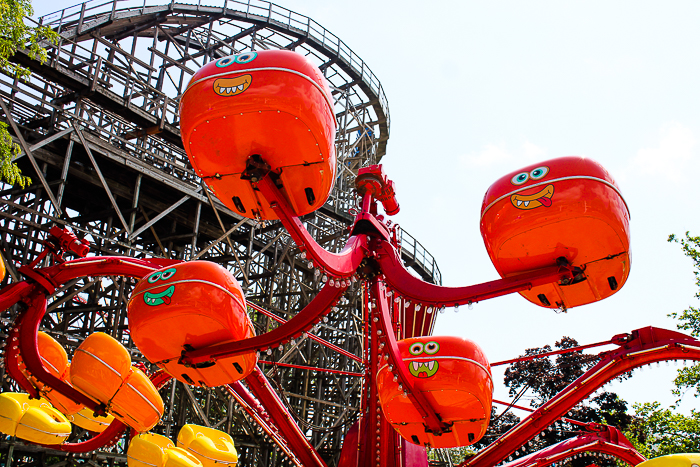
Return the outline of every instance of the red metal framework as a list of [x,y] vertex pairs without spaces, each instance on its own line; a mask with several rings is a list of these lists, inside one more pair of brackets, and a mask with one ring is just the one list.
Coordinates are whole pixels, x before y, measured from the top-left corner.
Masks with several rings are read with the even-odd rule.
[[[426,465],[425,448],[403,440],[382,414],[375,382],[380,365],[387,364],[404,395],[421,416],[426,431],[438,436],[451,430],[438,409],[415,385],[399,352],[397,340],[429,334],[433,313],[441,307],[470,303],[573,278],[574,270],[565,264],[468,287],[452,288],[428,284],[408,273],[400,260],[399,249],[390,226],[378,213],[377,200],[395,212],[399,208],[393,197],[394,188],[381,171],[381,167],[375,166],[364,171],[374,174],[372,189],[361,188],[362,204],[345,249],[339,254],[329,253],[315,242],[292,211],[284,196],[267,175],[256,186],[293,237],[328,279],[320,293],[301,311],[287,321],[277,318],[281,325],[274,330],[246,340],[182,351],[181,363],[198,365],[249,351],[264,352],[306,334],[323,345],[333,345],[314,336],[312,328],[336,305],[351,282],[360,278],[364,288],[365,348],[361,414],[356,426],[348,433],[340,463],[342,467],[379,465],[408,466]],[[121,276],[139,278],[178,261],[121,257],[89,257],[64,261],[60,252],[66,249],[83,256],[87,251],[69,231],[54,229],[47,244],[56,264],[41,268],[38,260],[20,270],[28,279],[10,285],[0,292],[0,306],[3,310],[20,303],[23,310],[17,316],[8,340],[10,344],[4,356],[8,374],[25,390],[36,397],[37,391],[19,369],[20,356],[32,376],[66,396],[91,408],[97,413],[104,413],[104,406],[97,404],[51,374],[42,366],[37,343],[37,331],[46,312],[47,296],[69,281],[80,277]],[[649,327],[618,335],[608,341],[566,350],[579,350],[599,345],[615,344],[617,349],[602,353],[597,364],[509,431],[462,465],[488,467],[498,464],[565,415],[573,407],[607,382],[632,369],[651,363],[671,359],[700,360],[700,342],[681,333]],[[226,389],[295,465],[326,466],[264,374],[257,369],[243,381],[229,384]],[[645,460],[615,428],[588,423],[583,434],[507,464],[514,467],[532,467],[544,465],[585,452],[606,453],[634,465]],[[126,427],[116,420],[106,431],[84,442],[51,447],[71,452],[89,452],[113,443]],[[157,386],[163,386],[170,378],[159,371],[150,377]],[[254,306],[260,312],[266,312],[262,307]]]

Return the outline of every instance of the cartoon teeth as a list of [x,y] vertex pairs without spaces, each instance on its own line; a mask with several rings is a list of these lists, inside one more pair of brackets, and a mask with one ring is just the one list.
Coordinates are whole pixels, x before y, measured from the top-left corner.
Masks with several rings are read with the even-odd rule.
[[551,199],[554,193],[554,186],[550,184],[539,192],[527,195],[521,194],[515,194],[511,196],[511,202],[516,208],[525,210],[532,209],[543,206],[548,208],[553,204]]
[[438,362],[434,360],[428,361],[413,361],[409,363],[409,371],[414,377],[421,378],[428,378],[433,376],[438,370],[439,366]]
[[155,306],[163,304],[167,305],[171,303],[171,299],[176,287],[172,285],[162,292],[156,294],[145,292],[143,296],[144,303],[149,306]]
[[227,97],[234,96],[242,93],[249,87],[252,82],[252,76],[248,74],[232,78],[220,78],[215,80],[213,84],[213,90],[217,95]]

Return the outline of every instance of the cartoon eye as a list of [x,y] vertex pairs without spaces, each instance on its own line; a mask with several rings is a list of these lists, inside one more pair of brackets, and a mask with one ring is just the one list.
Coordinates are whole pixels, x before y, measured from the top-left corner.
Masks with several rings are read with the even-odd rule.
[[156,282],[161,278],[162,272],[158,272],[147,278],[149,279],[147,279],[150,284],[151,282],[151,284]]
[[176,268],[170,268],[164,271],[157,272],[152,275],[147,279],[149,283],[153,284],[159,280],[167,280],[171,278],[176,272]]
[[511,180],[511,182],[515,185],[521,185],[528,181],[529,177],[529,176],[528,172],[523,172],[514,176]]
[[171,278],[176,272],[176,270],[175,268],[171,268],[162,272],[161,279],[162,280],[167,280]]
[[414,356],[422,354],[424,350],[424,347],[422,343],[418,342],[412,344],[409,348],[409,352]]
[[244,64],[248,63],[252,61],[257,57],[257,53],[255,52],[248,52],[250,53],[246,53],[239,55],[235,56],[235,59],[236,63],[240,64]]
[[529,176],[534,180],[538,180],[542,178],[548,173],[549,169],[548,167],[544,166],[533,169],[530,173]]
[[236,62],[236,56],[229,56],[220,59],[216,62],[216,66],[221,68],[226,67]]
[[425,344],[425,353],[429,355],[433,355],[439,351],[439,345],[436,341],[432,341]]

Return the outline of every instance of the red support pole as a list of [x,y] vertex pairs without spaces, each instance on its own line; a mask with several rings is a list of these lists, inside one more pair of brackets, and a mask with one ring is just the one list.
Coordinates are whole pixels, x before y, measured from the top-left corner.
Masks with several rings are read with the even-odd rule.
[[629,464],[634,466],[646,460],[617,428],[607,426],[599,432],[593,433],[584,433],[508,463],[502,465],[502,467],[544,467],[571,457],[576,454],[587,452],[594,452],[612,455]]
[[292,414],[288,411],[279,397],[257,366],[256,368],[245,380],[252,394],[258,399],[269,414],[274,419],[296,459],[298,459],[297,464],[308,467],[326,467],[326,465],[320,457],[318,453],[308,441],[299,427],[294,421]]

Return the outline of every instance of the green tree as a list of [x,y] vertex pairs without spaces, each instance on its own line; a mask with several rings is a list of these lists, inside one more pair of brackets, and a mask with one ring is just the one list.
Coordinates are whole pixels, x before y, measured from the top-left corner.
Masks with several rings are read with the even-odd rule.
[[[582,375],[590,368],[598,362],[599,358],[595,355],[585,354],[579,350],[557,355],[513,363],[506,371],[504,381],[509,388],[509,393],[516,401],[529,395],[531,407],[539,407],[549,400]],[[611,392],[604,392],[573,408],[570,412],[569,418],[582,422],[591,422],[615,426],[624,430],[633,419],[627,412],[627,403],[616,394]],[[581,431],[580,427],[569,423],[559,423],[530,442],[526,447],[522,449],[518,456],[531,453],[574,436]],[[564,337],[554,344],[554,348],[560,350],[576,347],[580,344],[572,337]],[[540,348],[527,349],[524,356],[529,356],[552,352],[552,346],[548,345]],[[570,462],[572,467],[582,467],[591,464],[587,459],[575,459]],[[602,465],[615,465],[614,461],[603,461]]]
[[[700,363],[689,367],[679,369],[678,374],[674,381],[676,387],[672,392],[680,398],[686,393],[690,391],[694,392],[695,397],[700,396]],[[680,243],[683,253],[692,260],[696,285],[698,286],[698,291],[695,295],[696,298],[700,298],[700,237],[693,237],[687,231],[684,238],[677,238],[674,234],[670,235],[668,241],[673,242]],[[700,337],[700,309],[690,306],[681,313],[672,313],[668,315],[678,320],[677,327],[681,330],[689,331],[693,337]]]
[[[635,416],[625,433],[629,440],[634,444],[638,451],[648,458],[652,458],[669,454],[679,453],[700,452],[700,412],[693,411],[687,416],[674,412],[674,407],[662,409],[658,402],[634,405]],[[700,364],[680,369],[674,381],[675,387],[673,393],[680,398],[684,394],[692,390],[696,398],[700,393]],[[678,238],[674,235],[670,235],[668,241],[679,243],[684,254],[692,260],[696,284],[700,290],[700,237],[693,237],[687,231],[684,237]],[[678,320],[677,326],[680,330],[689,331],[692,336],[700,338],[700,309],[692,306],[680,313],[672,313],[668,315]],[[700,299],[700,291],[694,295]]]
[[[26,0],[0,0],[0,69],[3,73],[23,79],[28,79],[31,71],[10,61],[11,57],[20,49],[25,50],[32,59],[38,60],[42,63],[46,61],[47,53],[44,45],[48,42],[55,43],[58,35],[51,29],[46,27],[28,25],[25,21],[25,17],[29,17],[34,13],[30,1]],[[18,166],[12,162],[12,158],[20,153],[20,148],[12,139],[8,131],[7,123],[0,122],[0,179],[11,184],[17,183],[24,187],[32,182],[29,178],[22,175]]]
[[700,413],[693,410],[689,416],[678,414],[669,409],[661,409],[659,402],[634,404],[635,416],[625,433],[627,437],[641,454],[648,458],[652,458],[669,454],[700,452]]

